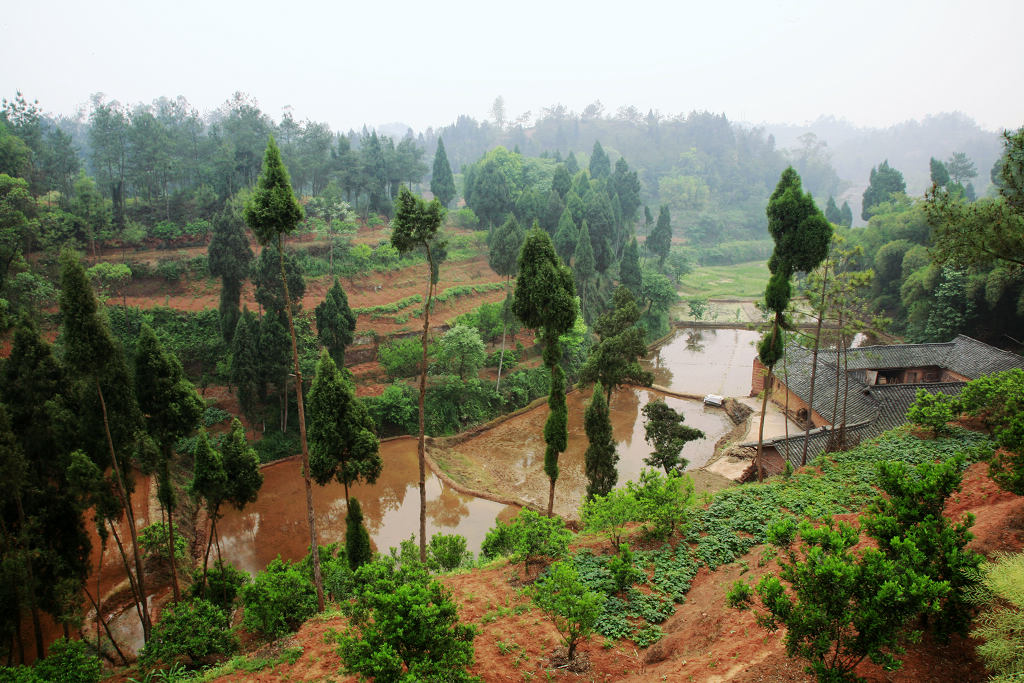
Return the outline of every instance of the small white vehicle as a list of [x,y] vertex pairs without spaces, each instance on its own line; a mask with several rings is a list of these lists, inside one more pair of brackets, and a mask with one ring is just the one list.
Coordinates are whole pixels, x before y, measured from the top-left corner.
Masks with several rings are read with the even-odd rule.
[[724,403],[724,397],[719,395],[711,394],[707,394],[703,399],[704,404],[713,406],[718,407],[722,407]]

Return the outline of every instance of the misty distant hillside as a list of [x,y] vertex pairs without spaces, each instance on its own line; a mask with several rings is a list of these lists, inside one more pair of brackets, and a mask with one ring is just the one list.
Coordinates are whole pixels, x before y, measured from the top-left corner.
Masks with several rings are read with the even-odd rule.
[[[860,196],[867,184],[871,168],[888,158],[889,164],[902,172],[907,183],[908,194],[921,195],[929,185],[929,158],[934,157],[945,161],[954,152],[965,152],[976,164],[979,176],[972,181],[979,196],[984,194],[990,184],[989,172],[1001,152],[1000,131],[984,131],[974,120],[959,112],[931,115],[921,121],[911,120],[884,129],[872,128],[859,128],[847,121],[830,116],[821,118],[808,125],[776,124],[759,124],[774,136],[778,149],[803,148],[802,136],[810,132],[826,143],[832,166],[847,185],[847,193],[856,197],[859,206]],[[859,216],[859,207],[854,207],[854,215]]]

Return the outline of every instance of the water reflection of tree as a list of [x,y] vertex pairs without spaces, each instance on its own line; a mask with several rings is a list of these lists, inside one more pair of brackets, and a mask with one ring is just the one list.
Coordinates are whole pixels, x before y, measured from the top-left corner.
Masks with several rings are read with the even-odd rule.
[[428,506],[427,511],[433,526],[454,531],[458,526],[461,520],[469,514],[469,510],[466,497],[447,487],[442,487],[439,497]]
[[613,432],[619,445],[625,449],[630,447],[634,433],[634,427],[639,416],[641,397],[641,393],[645,398],[649,392],[632,389],[621,389],[615,393],[609,413],[613,428]]
[[685,342],[687,350],[696,353],[703,353],[705,350],[705,346],[703,332],[699,331],[692,331],[687,337]]

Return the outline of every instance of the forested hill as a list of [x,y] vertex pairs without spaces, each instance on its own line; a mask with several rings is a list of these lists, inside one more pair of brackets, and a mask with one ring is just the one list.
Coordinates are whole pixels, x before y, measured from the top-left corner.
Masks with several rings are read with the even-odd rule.
[[870,171],[884,159],[903,172],[909,195],[921,195],[931,184],[929,173],[929,158],[947,159],[955,152],[965,152],[977,165],[979,174],[974,183],[977,194],[982,197],[991,181],[989,171],[1001,154],[1000,131],[985,131],[972,119],[961,113],[946,113],[925,117],[922,121],[911,120],[885,128],[859,128],[847,121],[824,116],[807,125],[775,124],[762,124],[763,129],[774,136],[779,148],[799,150],[798,156],[819,150],[832,165],[842,180],[858,186],[866,186]]

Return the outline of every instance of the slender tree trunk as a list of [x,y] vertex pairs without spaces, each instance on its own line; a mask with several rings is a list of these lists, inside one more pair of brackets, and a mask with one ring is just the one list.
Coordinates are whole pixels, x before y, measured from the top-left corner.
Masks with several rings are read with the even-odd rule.
[[297,403],[303,474],[306,498],[307,514],[310,536],[314,581],[316,587],[319,613],[324,610],[325,604],[315,517],[310,474],[309,453],[305,421],[301,370],[298,357],[296,336],[286,275],[284,265],[284,259],[281,234],[279,232],[277,246],[279,254],[281,275],[285,298],[285,305],[291,341],[294,368],[295,372]]
[[[763,446],[763,432],[769,394],[771,390],[773,365],[767,366],[767,374],[765,380],[758,434],[758,445],[755,458],[755,469],[756,467],[759,482],[763,482],[764,476],[762,464]],[[781,320],[781,313],[777,313],[773,323],[770,349],[774,350]]]
[[124,654],[118,645],[106,621],[102,617],[99,604],[92,596],[86,587],[85,593],[96,611],[97,629],[97,651],[100,651],[99,636],[99,626],[102,625],[110,642],[121,659],[122,665],[127,666],[128,662]]
[[807,453],[809,438],[809,432],[814,423],[812,418],[814,410],[813,403],[815,388],[815,382],[820,342],[822,323],[826,306],[826,293],[828,266],[829,262],[826,258],[822,281],[822,290],[820,299],[812,357],[812,368],[808,401],[808,413],[803,442],[801,462],[801,466],[805,466],[807,462]]
[[424,320],[421,344],[422,352],[418,406],[419,410],[418,421],[418,442],[417,451],[418,457],[420,506],[419,535],[420,562],[426,562],[426,502],[425,479],[425,400],[427,365],[427,351],[429,328],[429,319],[434,285],[433,280],[433,267],[432,256],[429,243],[425,243],[428,265],[428,291],[424,309]]
[[[42,632],[37,603],[36,585],[32,561],[32,552],[25,547],[24,558],[28,581],[27,592],[29,602],[30,612],[34,630],[37,659],[42,659],[45,655]],[[14,495],[21,533],[26,533],[26,523],[20,488],[16,488]]]
[[783,362],[783,369],[784,383],[786,386],[786,392],[784,402],[784,440],[786,452],[784,458],[788,463],[790,443],[789,442],[789,431],[788,427],[789,421],[789,403],[790,387],[788,375],[788,368],[786,355],[784,355],[782,360]]
[[203,575],[200,595],[205,597],[205,592],[207,585],[208,565],[208,561],[213,541],[216,521],[215,517],[216,511],[209,514],[211,525],[209,533],[207,546],[204,554],[203,571]]
[[[503,364],[505,346],[507,322],[503,302],[502,313],[503,328],[502,335],[501,350],[499,360],[499,365],[496,386],[496,391],[500,390],[500,383]],[[506,297],[506,303],[508,296],[508,288],[510,276],[506,275],[505,289]]]
[[[837,336],[836,345],[836,355],[835,372],[836,376],[834,396],[832,416],[832,422],[830,438],[831,445],[835,448],[839,448],[838,436],[836,432],[837,423],[839,422],[838,415],[839,406],[840,362],[840,340]],[[843,312],[840,306],[838,314],[838,330],[841,330],[843,325]]]
[[[180,603],[180,591],[177,580],[173,519],[173,507],[170,505],[167,506],[168,532],[168,542],[169,558],[171,573],[171,580],[174,604]],[[170,486],[170,481],[167,485]]]
[[[109,524],[120,554],[127,578],[128,577],[130,588],[135,598],[135,606],[141,623],[145,628],[145,622],[146,616],[140,606],[144,603],[144,599],[140,598],[140,592],[133,573],[130,567],[124,547],[113,521],[108,519]],[[99,594],[99,587],[97,591]]]
[[846,338],[845,331],[841,331],[841,337],[843,344],[843,373],[844,389],[841,428],[840,433],[842,442],[845,447],[847,408],[849,392],[848,357],[847,349],[848,345]]
[[20,660],[20,663],[24,665],[26,661],[24,646],[21,629],[21,619],[15,619],[15,633]]
[[133,548],[134,561],[136,569],[137,595],[141,608],[144,639],[147,643],[150,636],[151,625],[145,589],[144,573],[138,543],[136,526],[134,513],[130,495],[127,490],[126,480],[120,466],[114,447],[109,425],[109,420],[104,397],[98,378],[95,381],[101,406],[105,432],[110,452],[112,467],[114,468],[117,487],[125,513]]
[[547,517],[551,518],[553,515],[553,506],[555,487],[556,483],[556,479],[549,478],[549,497],[548,502]]

